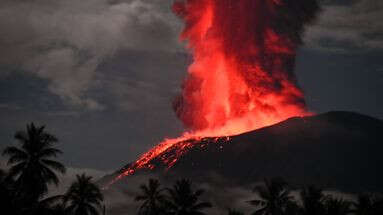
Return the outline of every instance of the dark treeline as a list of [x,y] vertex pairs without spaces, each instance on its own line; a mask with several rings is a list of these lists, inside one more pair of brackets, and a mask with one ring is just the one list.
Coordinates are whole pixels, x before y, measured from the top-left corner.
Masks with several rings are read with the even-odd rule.
[[254,215],[374,215],[383,214],[383,200],[380,195],[367,193],[363,194],[359,194],[356,201],[348,201],[341,198],[337,198],[331,195],[325,195],[322,189],[314,186],[313,185],[304,187],[299,191],[299,196],[295,197],[291,194],[291,190],[286,182],[283,179],[277,178],[269,180],[264,180],[264,184],[255,187],[254,190],[257,198],[248,202],[255,207]]
[[[99,187],[93,182],[91,177],[84,174],[76,176],[76,180],[70,185],[66,192],[60,195],[48,196],[48,185],[59,185],[59,174],[65,174],[66,170],[65,166],[56,160],[57,156],[63,153],[54,146],[58,141],[55,136],[46,132],[44,126],[39,127],[32,123],[27,126],[25,131],[16,132],[15,137],[19,146],[9,146],[4,149],[2,154],[7,157],[8,161],[7,171],[0,169],[0,214],[19,215],[95,215],[106,214],[102,193]],[[274,178],[269,180],[265,179],[263,184],[254,187],[254,199],[247,202],[254,207],[253,215],[383,215],[383,199],[381,195],[368,193],[359,194],[355,201],[351,201],[325,194],[322,189],[314,186],[304,186],[294,197],[289,186],[282,178]],[[190,180],[184,179],[178,180],[170,187],[162,187],[159,181],[155,179],[151,179],[139,187],[140,193],[135,197],[135,201],[139,203],[138,214],[143,215],[200,215],[207,214],[206,209],[214,207],[210,202],[201,200],[204,190],[195,188]],[[227,215],[244,215],[239,208],[232,208],[228,205]]]
[[62,195],[48,196],[48,186],[52,184],[58,186],[60,181],[57,174],[64,174],[66,170],[65,166],[56,160],[56,157],[63,153],[53,145],[58,142],[56,137],[46,132],[44,126],[38,127],[32,123],[27,126],[25,131],[16,132],[15,137],[19,146],[9,146],[5,148],[2,154],[8,158],[8,171],[0,170],[0,214],[11,215],[97,215],[101,214],[102,210],[103,195],[97,185],[92,182],[92,178],[84,174],[76,176],[76,180],[72,183],[66,192]]
[[200,201],[200,197],[205,191],[201,189],[193,190],[192,184],[190,180],[185,179],[177,180],[173,186],[169,188],[162,188],[158,180],[154,179],[149,179],[148,185],[142,184],[140,187],[141,193],[134,199],[137,201],[142,202],[141,206],[139,210],[138,214],[147,215],[182,215],[198,215],[206,214],[202,212],[204,209],[212,207],[212,205],[210,202],[206,202]]
[[[265,179],[263,185],[259,185],[254,188],[255,199],[247,202],[254,207],[253,215],[383,215],[383,200],[380,195],[374,194],[359,194],[356,201],[349,201],[324,194],[323,190],[314,186],[309,186],[302,188],[297,197],[293,196],[287,183],[282,178],[274,178],[270,180]],[[191,182],[185,179],[179,180],[170,188],[162,188],[158,180],[150,179],[148,183],[140,186],[141,194],[136,197],[136,201],[142,202],[139,210],[139,214],[146,215],[199,215],[208,214],[203,210],[212,207],[212,203],[200,201],[199,197],[205,192],[201,189],[193,191]],[[240,209],[229,208],[226,214],[231,215],[245,215]]]

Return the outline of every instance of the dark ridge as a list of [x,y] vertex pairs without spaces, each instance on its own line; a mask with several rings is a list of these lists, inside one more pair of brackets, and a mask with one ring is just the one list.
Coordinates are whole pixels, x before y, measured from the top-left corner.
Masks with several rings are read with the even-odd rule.
[[[158,158],[150,162],[157,167],[151,172],[158,173],[165,177],[188,177],[202,181],[210,180],[212,174],[217,175],[233,184],[246,185],[265,178],[276,177],[283,177],[293,185],[315,184],[329,188],[334,188],[349,192],[364,191],[383,191],[383,174],[381,166],[383,162],[383,121],[357,113],[340,111],[335,111],[306,117],[293,117],[277,124],[232,137],[228,140],[224,138],[205,138],[201,141],[189,140],[196,145],[183,155],[170,170],[165,171],[165,167]],[[174,154],[175,146],[165,151],[163,155],[167,157]],[[120,184],[128,183],[128,179],[123,179]],[[148,172],[146,170],[136,173],[138,174]],[[108,179],[114,177],[109,175]]]

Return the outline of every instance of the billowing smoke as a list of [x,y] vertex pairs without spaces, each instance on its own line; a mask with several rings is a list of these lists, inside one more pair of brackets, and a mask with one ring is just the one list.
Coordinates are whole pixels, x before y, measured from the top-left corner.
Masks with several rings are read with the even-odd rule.
[[305,25],[313,21],[319,9],[317,0],[185,0],[175,2],[173,8],[176,14],[184,20],[185,27],[180,39],[187,41],[187,47],[193,56],[193,63],[189,66],[188,75],[182,87],[182,94],[174,101],[174,108],[178,116],[186,126],[194,130],[208,130],[215,135],[227,135],[239,133],[269,125],[293,116],[306,114],[304,95],[298,85],[294,73],[296,50],[301,43]]

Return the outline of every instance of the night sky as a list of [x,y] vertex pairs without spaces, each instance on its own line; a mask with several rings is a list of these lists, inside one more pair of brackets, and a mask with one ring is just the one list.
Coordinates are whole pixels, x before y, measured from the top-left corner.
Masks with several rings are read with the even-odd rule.
[[[25,124],[32,121],[47,125],[47,129],[61,140],[59,148],[63,150],[62,162],[71,167],[110,170],[116,169],[133,160],[140,154],[166,137],[175,137],[183,131],[182,125],[173,112],[171,102],[177,94],[191,59],[177,39],[183,24],[171,12],[171,0],[38,0],[31,1],[16,0],[1,0],[0,8],[0,148],[14,143],[13,132],[25,128]],[[304,90],[309,110],[317,112],[325,112],[331,110],[343,110],[354,111],[383,119],[383,0],[328,0],[322,2],[322,10],[316,23],[309,27],[305,35],[305,44],[298,52],[296,72],[300,85]]]

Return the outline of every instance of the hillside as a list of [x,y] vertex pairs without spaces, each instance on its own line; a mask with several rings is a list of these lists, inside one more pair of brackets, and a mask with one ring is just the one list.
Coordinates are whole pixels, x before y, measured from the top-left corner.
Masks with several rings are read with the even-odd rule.
[[[383,191],[383,174],[381,166],[383,162],[383,121],[356,113],[336,111],[307,117],[295,117],[271,126],[228,138],[205,138],[199,141],[191,140],[186,142],[193,142],[193,147],[184,153],[168,171],[159,158],[150,162],[157,168],[150,171],[169,178],[176,177],[187,177],[202,181],[210,179],[212,174],[218,175],[233,184],[245,185],[264,178],[279,176],[283,177],[293,184],[316,184],[330,188],[336,188],[348,191],[363,191],[368,190]],[[172,158],[178,147],[172,147],[163,153],[162,157]],[[101,181],[105,183],[116,175],[106,177]],[[119,183],[128,183],[128,177],[123,179]],[[143,170],[135,174],[145,174],[148,170]]]

